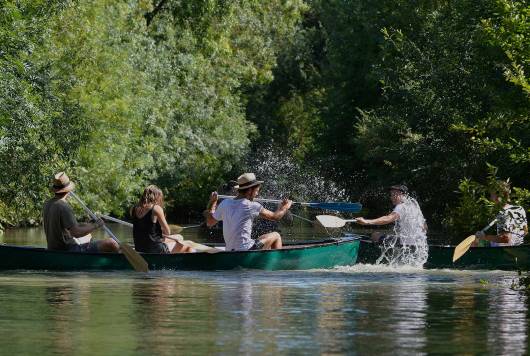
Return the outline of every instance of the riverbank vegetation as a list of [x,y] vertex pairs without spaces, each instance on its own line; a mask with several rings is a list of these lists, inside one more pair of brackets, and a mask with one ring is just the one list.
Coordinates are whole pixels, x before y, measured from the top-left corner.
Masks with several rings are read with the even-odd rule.
[[202,207],[209,191],[238,174],[247,156],[272,143],[345,189],[353,201],[359,199],[373,211],[388,209],[383,187],[396,183],[406,183],[416,192],[430,222],[435,225],[447,224],[457,231],[473,231],[465,221],[485,225],[473,216],[455,218],[453,212],[469,202],[457,191],[470,182],[486,184],[489,164],[498,167],[497,176],[510,178],[522,196],[530,185],[530,7],[526,1],[490,0],[435,1],[297,0],[286,1],[158,0],[105,0],[75,1],[9,0],[0,7],[0,221],[4,226],[38,222],[42,203],[48,195],[49,178],[55,171],[64,170],[76,181],[88,204],[121,217],[148,181],[162,186],[170,198],[171,208]]

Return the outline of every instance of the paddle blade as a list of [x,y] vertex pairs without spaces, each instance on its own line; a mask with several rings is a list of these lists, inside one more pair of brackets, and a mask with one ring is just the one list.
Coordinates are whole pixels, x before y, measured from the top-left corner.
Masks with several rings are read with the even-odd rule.
[[476,239],[475,235],[470,235],[455,247],[455,248],[453,256],[453,263],[457,260],[468,251],[472,244],[475,240]]
[[122,252],[136,272],[149,272],[148,264],[143,257],[128,244],[120,244],[120,248]]
[[310,207],[336,211],[352,213],[356,213],[360,212],[362,208],[362,204],[360,203],[335,202],[313,202],[309,203]]
[[346,222],[344,219],[339,218],[335,216],[325,215],[318,215],[317,217],[316,215],[316,219],[323,227],[328,228],[340,228],[344,226],[345,226]]
[[222,252],[222,250],[216,248],[201,244],[195,242],[190,240],[184,240],[181,242],[184,246],[188,246],[194,249],[198,252],[202,252],[213,253]]
[[171,234],[176,234],[180,233],[183,229],[183,227],[179,225],[173,224],[169,224],[169,229],[170,227]]

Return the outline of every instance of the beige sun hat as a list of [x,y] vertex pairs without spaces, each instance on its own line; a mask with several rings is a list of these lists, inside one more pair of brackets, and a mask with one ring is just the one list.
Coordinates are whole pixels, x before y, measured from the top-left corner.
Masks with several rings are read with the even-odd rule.
[[234,188],[240,190],[246,189],[254,186],[263,184],[264,182],[265,181],[260,181],[256,179],[256,177],[254,173],[244,173],[237,178],[237,183],[239,184],[234,187]]
[[51,188],[55,193],[65,193],[74,190],[75,185],[69,178],[66,174],[65,172],[60,172],[54,175],[53,184]]

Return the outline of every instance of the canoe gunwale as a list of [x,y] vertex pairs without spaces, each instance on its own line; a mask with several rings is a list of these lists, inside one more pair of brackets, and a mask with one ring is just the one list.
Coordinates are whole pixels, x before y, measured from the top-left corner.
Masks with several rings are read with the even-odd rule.
[[[285,244],[282,249],[260,250],[225,251],[220,251],[215,254],[246,254],[280,252],[293,250],[310,249],[347,243],[358,240],[359,239],[355,236],[348,235],[338,239],[331,238],[301,243]],[[122,255],[121,253],[109,252],[80,252],[60,250],[50,250],[44,247],[34,246],[23,246],[11,245],[3,243],[0,243],[0,249],[7,248],[29,250],[36,252],[44,252],[54,254],[90,255],[97,256],[103,256]],[[207,255],[212,254],[207,252],[195,252],[191,253],[186,253],[186,255]],[[148,253],[140,252],[141,255],[174,255],[172,254]],[[217,244],[210,244],[206,243],[205,245],[215,247]],[[174,254],[177,255],[184,255],[182,254]]]

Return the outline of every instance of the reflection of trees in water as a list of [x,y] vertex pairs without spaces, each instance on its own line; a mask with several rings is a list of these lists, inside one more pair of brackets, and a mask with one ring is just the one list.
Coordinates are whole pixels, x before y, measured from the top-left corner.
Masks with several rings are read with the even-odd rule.
[[344,330],[348,330],[355,324],[355,320],[349,320],[348,315],[351,307],[349,298],[343,286],[325,285],[320,288],[318,302],[314,304],[318,311],[316,315],[316,320],[317,329],[315,333],[321,347],[321,351],[328,353],[343,353],[354,350],[352,337],[344,337]]
[[430,286],[428,290],[427,305],[427,326],[428,350],[433,350],[442,349],[446,352],[451,353],[455,353],[462,352],[463,344],[469,350],[475,353],[485,351],[485,344],[487,329],[484,317],[485,311],[488,307],[488,300],[486,296],[480,293],[480,286],[474,285],[472,280],[454,288],[446,288],[438,286]]
[[488,350],[497,354],[526,354],[528,349],[528,295],[512,289],[504,288],[495,288],[490,290],[488,296],[490,301],[488,311]]
[[202,353],[211,353],[215,351],[214,340],[211,336],[217,334],[215,330],[215,321],[216,310],[213,302],[216,298],[215,288],[190,280],[171,278],[155,278],[157,279],[141,280],[132,285],[132,299],[133,319],[135,339],[138,343],[137,350],[147,354],[173,355],[192,350]]
[[72,353],[84,345],[86,334],[84,331],[86,324],[90,319],[90,285],[82,279],[78,279],[73,283],[67,286],[62,285],[58,286],[49,286],[44,289],[44,299],[47,305],[47,311],[51,324],[49,330],[51,337],[52,348],[59,354]]
[[48,305],[51,324],[50,333],[53,333],[52,344],[52,348],[59,354],[73,354],[75,343],[75,331],[69,318],[74,311],[74,292],[72,287],[60,287],[54,286],[45,288],[45,299]]
[[289,313],[285,313],[286,296],[286,288],[272,285],[255,284],[251,276],[246,275],[241,277],[237,284],[222,287],[218,291],[218,297],[215,302],[216,311],[219,316],[217,327],[217,347],[222,347],[223,352],[230,354],[240,353],[249,354],[257,353],[274,354],[282,351],[279,347],[280,339],[285,338],[279,331],[284,323],[292,322],[292,317]]
[[377,283],[363,286],[355,293],[347,297],[353,319],[350,323],[353,343],[352,349],[364,353],[393,353],[398,351],[404,354],[422,353],[428,343],[426,334],[427,322],[426,318],[427,308],[427,290],[424,276],[419,275],[405,282],[377,284]]

